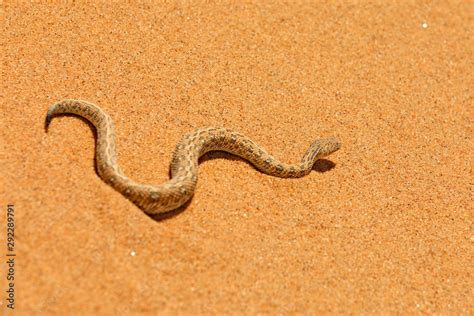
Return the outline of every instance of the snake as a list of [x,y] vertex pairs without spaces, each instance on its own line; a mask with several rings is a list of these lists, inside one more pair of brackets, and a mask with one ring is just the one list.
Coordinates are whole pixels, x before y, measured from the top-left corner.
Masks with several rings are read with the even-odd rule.
[[115,141],[115,130],[113,120],[105,111],[95,104],[81,100],[67,99],[53,104],[48,108],[45,125],[46,131],[54,116],[62,114],[71,114],[79,116],[87,120],[95,127],[97,140],[95,153],[96,165],[96,171],[101,179],[148,214],[159,214],[175,210],[187,203],[192,197],[196,188],[198,177],[198,162],[200,157],[210,151],[223,151],[240,157],[251,163],[255,168],[268,175],[283,178],[297,178],[302,177],[310,173],[316,161],[338,150],[342,145],[335,137],[323,138],[313,141],[303,156],[300,163],[292,164],[283,163],[272,156],[263,148],[247,137],[236,131],[221,127],[215,127],[199,128],[194,131],[183,136],[176,146],[170,164],[170,180],[158,185],[137,183],[126,176],[118,165]]

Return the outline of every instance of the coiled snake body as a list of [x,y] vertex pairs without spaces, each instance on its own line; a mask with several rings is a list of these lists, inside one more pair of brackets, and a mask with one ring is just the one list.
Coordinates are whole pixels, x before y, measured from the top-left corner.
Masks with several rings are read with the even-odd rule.
[[184,136],[175,148],[170,166],[171,176],[170,180],[160,185],[147,185],[136,183],[124,175],[117,162],[114,127],[111,117],[99,107],[86,101],[76,100],[65,100],[54,104],[49,107],[46,120],[46,127],[50,123],[54,115],[64,113],[76,114],[88,120],[96,127],[97,134],[96,162],[98,175],[107,183],[134,203],[147,213],[152,214],[162,213],[176,209],[186,203],[193,195],[197,181],[199,157],[210,151],[224,151],[241,157],[249,161],[259,170],[270,175],[283,178],[297,178],[308,174],[317,160],[337,151],[340,147],[338,140],[332,137],[314,141],[308,149],[299,164],[286,164],[279,161],[267,153],[264,149],[242,134],[225,128],[219,128],[213,127],[198,129],[191,133]]

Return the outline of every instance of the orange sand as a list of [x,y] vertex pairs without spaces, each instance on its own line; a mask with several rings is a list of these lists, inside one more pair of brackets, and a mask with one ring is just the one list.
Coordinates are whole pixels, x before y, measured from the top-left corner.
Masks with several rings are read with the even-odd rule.
[[[2,211],[9,202],[15,204],[16,242],[16,311],[26,315],[34,312],[119,314],[164,312],[172,314],[341,313],[371,314],[410,313],[473,314],[472,198],[473,41],[473,6],[466,1],[439,4],[399,5],[347,5],[247,3],[232,4],[178,4],[61,6],[2,4],[1,111]],[[315,137],[337,136],[344,147],[322,164],[326,172],[314,172],[302,179],[276,179],[260,173],[243,161],[223,154],[209,157],[201,164],[197,192],[187,209],[164,220],[154,220],[100,180],[94,169],[94,135],[88,125],[74,117],[56,118],[46,134],[43,126],[48,105],[64,98],[84,99],[102,106],[115,120],[120,165],[126,174],[139,182],[160,183],[167,179],[170,156],[179,137],[195,128],[215,125],[233,128],[253,138],[275,156],[288,162],[297,161]],[[5,215],[0,216],[1,243],[5,244]],[[5,276],[1,276],[1,294],[7,288]],[[3,293],[0,309],[7,310]]]

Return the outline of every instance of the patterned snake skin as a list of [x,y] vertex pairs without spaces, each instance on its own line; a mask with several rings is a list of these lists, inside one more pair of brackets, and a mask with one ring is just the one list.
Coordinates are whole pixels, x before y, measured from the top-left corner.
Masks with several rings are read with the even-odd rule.
[[86,101],[76,100],[65,100],[54,104],[49,107],[46,120],[46,127],[48,126],[54,115],[64,113],[76,114],[90,121],[97,128],[97,139],[96,158],[98,174],[104,181],[137,205],[146,213],[155,214],[171,211],[185,204],[193,195],[197,181],[199,157],[210,151],[224,151],[241,157],[249,161],[259,170],[270,175],[283,178],[297,178],[309,174],[316,161],[338,150],[341,145],[337,139],[333,138],[320,139],[313,142],[304,155],[299,164],[286,164],[277,160],[269,154],[261,147],[248,138],[238,132],[223,128],[212,127],[199,129],[184,136],[175,149],[171,163],[171,179],[160,185],[147,185],[136,183],[124,175],[117,162],[114,127],[111,117],[99,107]]

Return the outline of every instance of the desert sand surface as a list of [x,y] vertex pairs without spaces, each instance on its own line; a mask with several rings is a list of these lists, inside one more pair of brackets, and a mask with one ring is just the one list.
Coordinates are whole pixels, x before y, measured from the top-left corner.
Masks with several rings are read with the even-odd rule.
[[[60,5],[3,3],[1,11],[1,200],[0,243],[6,250],[8,204],[14,205],[15,240],[14,311],[20,314],[248,314],[420,314],[467,315],[473,313],[472,151],[473,147],[473,5],[467,1],[360,4],[307,2],[237,1],[223,3],[181,2],[128,4],[122,2]],[[49,105],[65,98],[86,100],[101,106],[115,121],[119,162],[125,174],[137,182],[159,184],[167,180],[172,151],[183,135],[199,127],[222,126],[242,132],[284,162],[297,162],[315,138],[334,136],[341,140],[343,148],[318,164],[308,176],[298,179],[279,179],[263,174],[244,161],[227,154],[210,154],[201,161],[196,193],[187,207],[167,217],[150,217],[99,178],[94,167],[95,139],[93,128],[73,115],[55,118],[46,132],[44,119]],[[2,264],[0,311],[8,313],[6,263]]]

